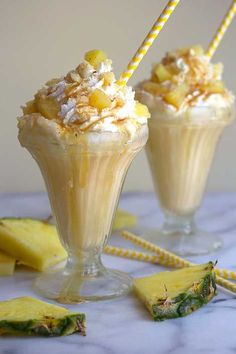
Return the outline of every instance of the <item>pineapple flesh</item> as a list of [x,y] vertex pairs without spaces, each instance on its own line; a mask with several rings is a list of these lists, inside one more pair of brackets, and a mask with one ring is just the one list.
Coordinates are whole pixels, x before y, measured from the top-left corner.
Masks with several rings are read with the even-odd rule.
[[29,266],[37,270],[42,271],[66,259],[67,255],[59,240],[55,226],[39,220],[14,218],[2,218],[0,221],[0,249],[16,259],[21,263]]
[[96,89],[90,94],[89,99],[89,103],[92,107],[96,107],[99,110],[103,110],[103,109],[111,107],[112,102],[110,98],[106,93],[99,89]]
[[155,321],[162,321],[168,319],[186,316],[199,308],[211,300],[216,294],[214,267],[213,263],[209,262],[208,264],[199,265],[179,270],[167,272],[163,272],[142,278],[136,278],[134,281],[134,290],[137,295],[146,306]]
[[8,255],[3,252],[0,251],[0,276],[12,275],[14,272],[15,265],[16,261],[16,259]]
[[105,52],[101,50],[92,50],[88,52],[85,55],[84,59],[88,62],[96,69],[99,65],[100,64],[107,59],[107,56]]
[[115,231],[123,229],[130,228],[135,226],[137,222],[137,220],[136,216],[121,209],[118,209],[116,213],[115,218],[113,224],[112,230]]
[[85,315],[82,313],[74,313],[60,306],[56,306],[30,297],[22,297],[4,301],[0,301],[0,335],[29,335],[52,336],[64,336],[76,333],[80,333],[85,335]]

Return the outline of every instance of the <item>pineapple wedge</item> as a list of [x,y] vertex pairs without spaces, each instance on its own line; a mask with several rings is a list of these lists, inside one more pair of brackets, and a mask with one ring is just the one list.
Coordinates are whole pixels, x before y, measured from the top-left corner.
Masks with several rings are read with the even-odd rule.
[[11,275],[14,273],[15,263],[16,263],[16,259],[8,255],[3,252],[0,251],[0,276]]
[[30,297],[22,297],[0,302],[0,335],[30,335],[53,336],[66,336],[77,332],[85,335],[85,315],[82,313],[74,313],[62,307],[53,305]]
[[62,246],[59,240],[56,229],[53,225],[48,224],[39,220],[14,218],[4,218],[0,220],[0,249],[20,261],[20,263],[27,265],[37,270],[42,271],[55,264],[63,260],[68,256],[65,250]]
[[163,272],[142,278],[136,278],[134,281],[134,290],[137,295],[146,306],[150,312],[155,321],[162,321],[166,319],[176,318],[188,315],[208,302],[215,296],[216,292],[214,266],[211,261],[207,264],[199,265],[179,270],[167,272]]
[[110,107],[112,103],[110,98],[109,97],[106,93],[99,89],[96,89],[90,94],[89,99],[89,103],[92,107],[96,107],[99,110],[105,109]]
[[88,62],[96,69],[99,65],[99,64],[107,59],[107,56],[105,52],[101,50],[92,50],[88,52],[85,55],[84,59]]
[[137,222],[137,220],[136,216],[123,210],[119,209],[118,209],[116,213],[115,218],[113,224],[112,230],[115,231],[122,229],[130,228],[135,226]]

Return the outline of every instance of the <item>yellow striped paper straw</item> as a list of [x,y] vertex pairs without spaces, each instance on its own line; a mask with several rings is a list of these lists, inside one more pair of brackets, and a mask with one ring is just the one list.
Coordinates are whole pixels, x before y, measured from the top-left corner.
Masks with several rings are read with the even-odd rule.
[[170,0],[167,5],[164,9],[159,17],[156,21],[148,34],[142,43],[129,63],[127,67],[126,71],[123,72],[119,80],[118,79],[118,84],[122,86],[126,84],[137,68],[143,58],[146,54],[148,50],[151,46],[156,38],[157,37],[172,13],[178,4],[180,0]]
[[236,12],[236,0],[233,0],[231,5],[225,16],[218,29],[215,35],[210,43],[208,48],[206,52],[206,56],[210,59],[211,59],[220,43],[225,33],[233,19],[234,16]]
[[[125,239],[130,241],[137,245],[138,245],[153,252],[161,257],[165,260],[167,264],[173,264],[174,267],[188,267],[194,265],[194,263],[188,261],[176,255],[157,246],[146,240],[127,231],[123,231],[121,234]],[[217,275],[216,276],[216,281],[219,285],[232,292],[236,293],[236,284]]]
[[[170,267],[181,267],[181,264],[174,261],[169,261],[158,255],[153,255],[146,253],[130,249],[122,248],[110,245],[105,247],[104,251],[108,254],[122,257],[135,260],[148,262],[153,264],[157,264]],[[215,268],[215,273],[220,276],[226,279],[229,279],[236,280],[236,272],[225,269],[223,269]],[[195,264],[186,261],[185,267]]]

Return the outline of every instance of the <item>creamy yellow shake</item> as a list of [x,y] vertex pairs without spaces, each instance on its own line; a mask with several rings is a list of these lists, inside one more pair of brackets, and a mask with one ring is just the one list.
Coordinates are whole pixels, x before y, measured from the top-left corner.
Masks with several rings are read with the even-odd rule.
[[[67,298],[66,303],[71,296],[75,302],[79,299],[103,298],[112,297],[125,291],[126,287],[122,288],[122,281],[118,290],[118,283],[112,289],[112,271],[107,275],[102,274],[107,270],[101,264],[100,255],[109,235],[113,217],[125,175],[130,164],[135,156],[145,144],[147,139],[147,119],[149,115],[148,108],[134,99],[134,91],[128,86],[121,87],[117,84],[112,68],[112,62],[106,56],[104,52],[95,50],[86,53],[84,61],[74,70],[70,71],[65,77],[49,81],[23,109],[24,115],[19,120],[19,138],[21,145],[27,148],[39,165],[46,184],[51,205],[61,240],[68,252],[69,258],[66,270],[71,269],[81,275],[80,288],[85,274],[101,279],[101,284],[82,290],[70,289],[62,297]],[[47,291],[46,296],[55,298],[58,294],[60,286],[59,281],[54,285],[53,280],[58,278],[56,274],[51,280],[52,291]],[[47,280],[40,283],[39,288],[51,287]],[[63,278],[65,273],[59,275]],[[110,280],[105,282],[107,276]]]
[[139,84],[136,91],[136,98],[148,106],[151,116],[149,123],[149,139],[147,145],[147,153],[154,183],[161,206],[170,220],[172,215],[178,225],[178,217],[187,218],[192,215],[199,206],[201,202],[210,168],[218,140],[226,126],[230,124],[233,118],[233,108],[234,96],[225,87],[222,78],[223,64],[212,64],[204,54],[200,45],[167,53],[160,63],[153,66],[150,79],[144,81]]

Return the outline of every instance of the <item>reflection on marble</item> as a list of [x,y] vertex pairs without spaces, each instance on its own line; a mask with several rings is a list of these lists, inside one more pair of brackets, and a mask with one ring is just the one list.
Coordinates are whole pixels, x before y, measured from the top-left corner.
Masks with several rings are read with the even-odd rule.
[[[235,335],[236,321],[236,296],[219,291],[219,295],[210,304],[189,316],[184,318],[157,323],[153,322],[146,310],[132,294],[126,297],[110,301],[70,306],[71,310],[84,311],[87,316],[87,337],[76,335],[63,338],[0,338],[0,354],[41,354],[45,353],[56,354],[150,354],[184,354],[207,353],[225,354],[236,353],[236,339]],[[205,229],[220,234],[224,241],[224,249],[210,256],[212,260],[218,259],[220,267],[236,268],[236,194],[218,193],[216,194],[208,194],[198,214],[198,223]],[[0,216],[26,216],[46,218],[50,212],[47,197],[43,194],[0,194]],[[122,195],[120,206],[138,215],[140,227],[157,227],[163,220],[153,193],[130,193]],[[29,295],[35,296],[31,288],[32,281],[37,274],[23,269],[17,271],[13,277],[0,277],[0,299],[3,300],[13,297]],[[111,256],[104,255],[104,263],[108,266],[129,272],[132,276],[140,276],[159,271],[163,268],[145,263]],[[122,246],[132,246],[114,235],[110,243]],[[195,262],[203,262],[209,260],[209,256],[191,257]]]

